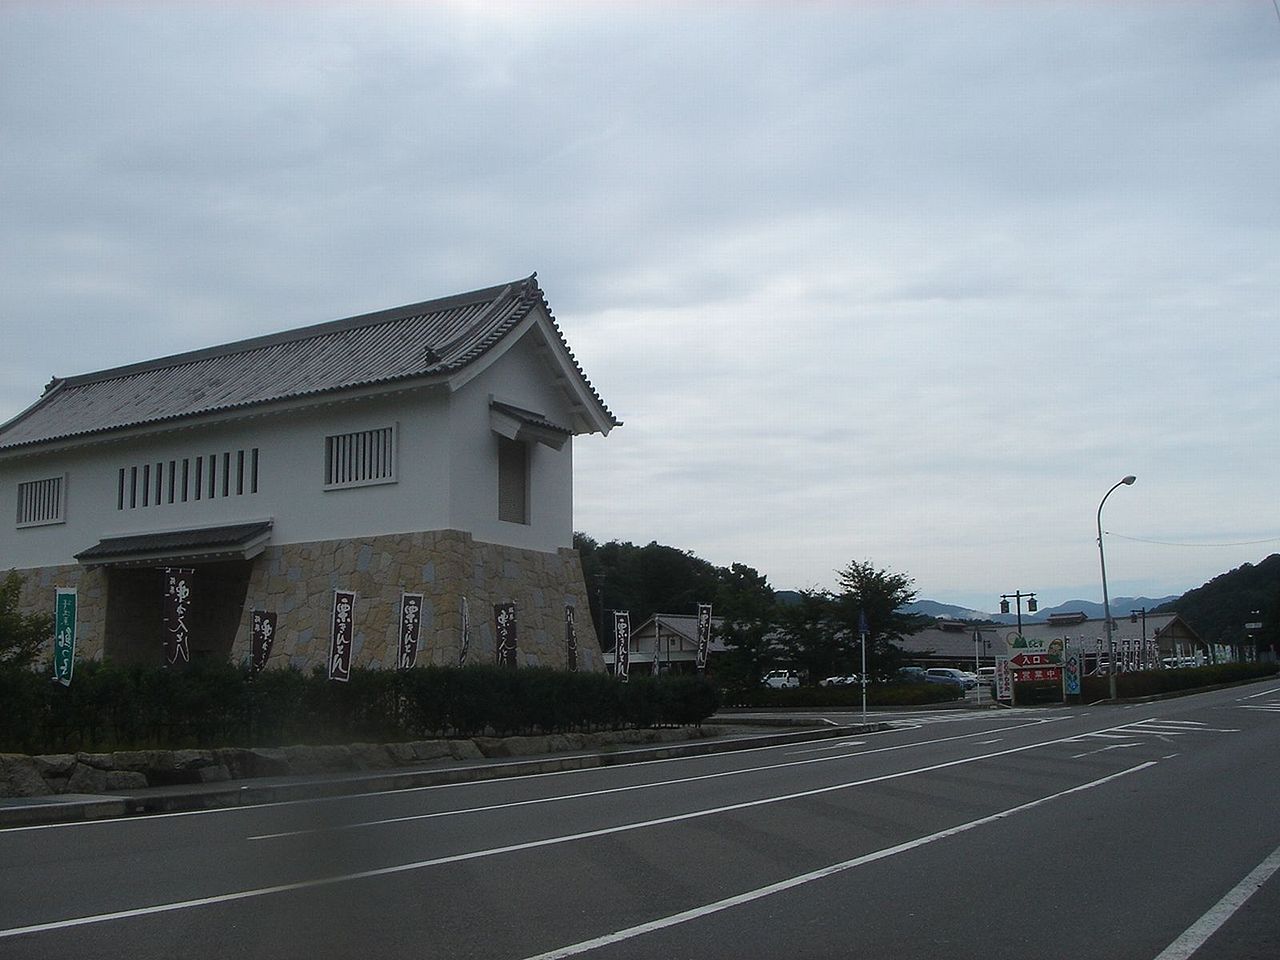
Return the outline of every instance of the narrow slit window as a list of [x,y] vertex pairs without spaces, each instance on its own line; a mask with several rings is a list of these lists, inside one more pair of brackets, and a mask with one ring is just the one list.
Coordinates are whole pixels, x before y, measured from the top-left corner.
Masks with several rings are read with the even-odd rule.
[[213,499],[216,495],[217,454],[211,454],[208,458],[208,482],[207,495],[209,499]]
[[182,463],[181,496],[181,502],[185,503],[188,502],[189,486],[189,458],[183,458]]
[[195,459],[194,490],[194,498],[197,502],[202,499],[203,476],[203,457],[198,455]]
[[256,494],[258,490],[259,448],[253,448],[251,454],[251,493]]
[[244,495],[245,477],[245,451],[240,449],[237,453],[237,465],[236,496]]
[[125,468],[120,468],[118,472],[118,483],[117,510],[124,510],[125,490]]
[[168,482],[167,503],[171,504],[175,503],[176,485],[176,461],[170,460],[168,463]]
[[231,456],[229,451],[223,453],[222,476],[221,494],[224,498],[229,496],[230,486],[230,474]]
[[149,506],[151,465],[148,463],[143,466],[142,483],[142,507]]

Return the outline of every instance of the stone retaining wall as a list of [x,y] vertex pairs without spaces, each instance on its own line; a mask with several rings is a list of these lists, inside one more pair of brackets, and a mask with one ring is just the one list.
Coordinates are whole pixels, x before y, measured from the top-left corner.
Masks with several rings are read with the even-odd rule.
[[[566,667],[565,605],[574,606],[579,670],[603,671],[604,663],[590,613],[579,555],[572,547],[549,553],[475,541],[470,534],[456,529],[381,536],[362,540],[339,540],[269,546],[255,559],[230,655],[233,663],[249,659],[253,609],[277,612],[277,637],[268,666],[310,669],[327,661],[334,589],[357,591],[352,666],[390,669],[396,664],[400,599],[403,592],[424,594],[418,664],[458,664],[461,645],[461,601],[466,596],[470,615],[469,662],[495,662],[493,604],[515,601],[518,619],[518,665]],[[103,659],[108,596],[106,571],[66,565],[18,571],[25,577],[20,603],[24,613],[52,613],[56,586],[78,587],[78,660]],[[199,568],[197,564],[195,602],[199,603]],[[161,630],[156,624],[157,664]]]
[[31,756],[0,753],[0,796],[29,797],[67,793],[98,794],[133,790],[153,786],[403,768],[446,759],[455,761],[528,756],[559,752],[598,750],[620,744],[664,743],[719,735],[717,731],[689,727],[681,728],[614,731],[584,734],[418,741],[383,744],[361,743],[337,746],[290,746],[270,748],[239,748],[125,751]]

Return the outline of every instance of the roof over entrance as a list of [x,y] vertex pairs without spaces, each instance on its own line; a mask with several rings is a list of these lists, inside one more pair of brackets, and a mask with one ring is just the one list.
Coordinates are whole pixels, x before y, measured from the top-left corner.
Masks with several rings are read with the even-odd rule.
[[270,537],[272,521],[267,520],[240,524],[140,534],[106,538],[76,555],[77,562],[89,567],[149,565],[162,562],[168,564],[235,559],[250,559],[262,552]]
[[392,384],[440,381],[447,382],[487,356],[532,317],[541,325],[560,378],[581,412],[574,432],[607,432],[618,423],[579,367],[553,318],[535,274],[524,279],[463,294],[283,332],[150,361],[52,381],[39,401],[0,428],[0,451],[42,443],[264,405],[269,403]]

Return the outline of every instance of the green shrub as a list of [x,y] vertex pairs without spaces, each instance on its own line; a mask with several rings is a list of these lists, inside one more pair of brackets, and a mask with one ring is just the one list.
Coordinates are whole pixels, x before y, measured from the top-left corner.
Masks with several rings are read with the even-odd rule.
[[[1276,663],[1230,663],[1187,668],[1152,670],[1116,674],[1117,697],[1124,699],[1156,695],[1275,675],[1280,669]],[[1107,675],[1082,677],[1082,697],[1087,703],[1109,698],[1110,681]]]
[[[734,706],[751,707],[860,709],[862,700],[861,686],[804,687],[781,689],[760,686],[724,691],[725,702]],[[934,684],[869,683],[867,689],[868,706],[909,706],[942,703],[963,699],[964,693],[960,688],[949,684]]]
[[356,669],[347,683],[330,682],[321,668],[307,675],[295,669],[270,670],[253,677],[246,667],[199,660],[183,670],[130,667],[90,662],[79,664],[70,688],[50,682],[48,675],[26,670],[0,670],[0,750],[39,753],[124,749],[385,741],[485,734],[553,733],[663,724],[698,724],[718,708],[717,690],[707,679],[693,676],[637,677],[626,685],[604,674],[563,672],[544,668],[506,669],[490,666],[455,668],[428,666],[404,672]]

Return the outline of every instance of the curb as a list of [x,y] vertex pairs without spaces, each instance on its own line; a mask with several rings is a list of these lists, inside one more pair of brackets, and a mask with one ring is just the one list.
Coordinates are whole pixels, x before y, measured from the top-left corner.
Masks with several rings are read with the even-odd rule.
[[80,799],[69,796],[29,798],[36,802],[0,805],[0,828],[53,825],[141,815],[218,809],[345,796],[509,778],[763,748],[816,739],[825,739],[889,729],[888,723],[866,723],[720,740],[715,739],[615,751],[520,759],[462,767],[449,767],[390,773],[386,772],[265,782],[244,782],[185,792],[168,788]]

